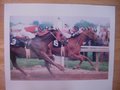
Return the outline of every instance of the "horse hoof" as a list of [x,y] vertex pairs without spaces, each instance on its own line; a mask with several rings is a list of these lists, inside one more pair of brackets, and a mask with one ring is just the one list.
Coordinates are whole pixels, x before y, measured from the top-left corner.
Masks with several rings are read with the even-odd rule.
[[58,64],[57,66],[59,70],[60,69],[62,71],[66,70],[64,68],[64,67]]
[[73,67],[73,69],[80,69],[80,67]]
[[56,78],[56,75],[52,74],[51,76],[52,78]]
[[66,70],[62,67],[62,68],[59,69],[62,71]]
[[31,75],[30,77],[30,74],[27,74],[26,77],[26,79],[30,79]]

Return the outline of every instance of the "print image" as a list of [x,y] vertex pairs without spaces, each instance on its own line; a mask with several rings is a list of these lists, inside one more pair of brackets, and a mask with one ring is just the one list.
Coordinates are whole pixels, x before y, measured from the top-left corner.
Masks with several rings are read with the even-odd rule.
[[10,16],[10,20],[9,24],[10,30],[9,36],[10,40],[10,61],[11,59],[10,66],[10,79],[13,80],[93,80],[108,79],[109,67],[109,56],[110,30],[111,28],[110,19],[106,17],[93,17],[73,16]]

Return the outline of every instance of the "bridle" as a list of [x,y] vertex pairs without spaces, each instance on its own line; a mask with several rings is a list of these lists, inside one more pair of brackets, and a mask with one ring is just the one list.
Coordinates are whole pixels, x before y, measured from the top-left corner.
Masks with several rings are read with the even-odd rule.
[[57,38],[50,30],[50,34],[57,40]]

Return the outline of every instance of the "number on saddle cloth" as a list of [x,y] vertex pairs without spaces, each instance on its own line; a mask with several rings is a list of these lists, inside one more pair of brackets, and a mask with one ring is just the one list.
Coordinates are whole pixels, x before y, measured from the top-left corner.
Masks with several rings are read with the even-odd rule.
[[68,40],[63,41],[61,42],[57,40],[54,40],[52,43],[52,44],[54,48],[59,48],[63,46],[61,45],[66,46],[68,44]]
[[25,41],[21,39],[15,37],[11,37],[13,38],[10,38],[10,44],[11,46],[20,47],[25,47]]
[[61,42],[57,40],[54,40],[53,43],[53,47],[57,48],[61,47]]

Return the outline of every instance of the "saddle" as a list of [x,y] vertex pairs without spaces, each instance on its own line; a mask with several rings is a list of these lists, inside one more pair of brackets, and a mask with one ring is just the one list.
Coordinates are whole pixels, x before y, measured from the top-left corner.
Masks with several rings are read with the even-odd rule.
[[23,38],[11,37],[10,40],[10,45],[16,47],[22,47],[25,48],[23,47],[29,48],[29,44],[30,40],[28,39]]
[[63,41],[61,42],[57,40],[54,40],[52,43],[53,47],[55,48],[59,48],[63,46],[66,46],[68,44],[68,40]]

